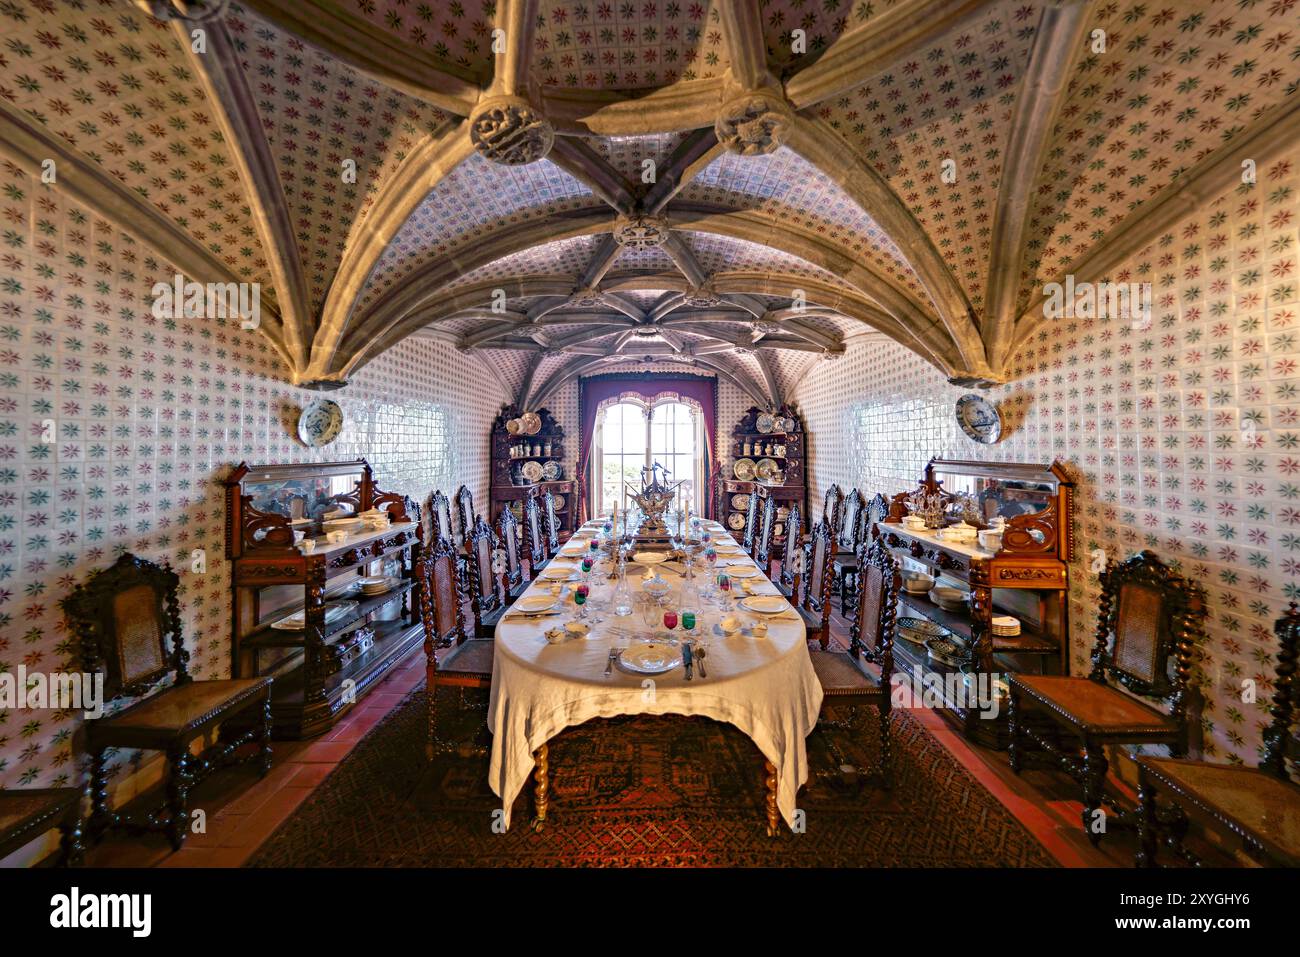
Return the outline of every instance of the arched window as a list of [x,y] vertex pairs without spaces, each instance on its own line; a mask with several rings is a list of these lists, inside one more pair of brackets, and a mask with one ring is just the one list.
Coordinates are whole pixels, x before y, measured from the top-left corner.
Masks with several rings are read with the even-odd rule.
[[604,407],[597,418],[592,469],[593,506],[596,514],[609,512],[616,501],[622,510],[630,505],[626,487],[638,488],[642,468],[657,462],[669,470],[671,482],[682,482],[679,494],[679,508],[689,502],[693,511],[701,512],[704,460],[703,424],[701,411],[692,404],[670,397],[658,399],[650,406],[634,397],[624,397]]

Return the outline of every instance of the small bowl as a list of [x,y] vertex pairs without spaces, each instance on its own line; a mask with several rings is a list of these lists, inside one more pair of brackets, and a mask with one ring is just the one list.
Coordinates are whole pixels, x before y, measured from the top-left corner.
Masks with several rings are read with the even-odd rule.
[[348,537],[348,532],[341,530],[327,531],[325,536],[328,543],[333,544],[338,544],[346,541]]
[[936,586],[929,591],[929,598],[944,609],[951,610],[957,610],[963,608],[969,599],[969,593],[961,589],[947,586]]
[[1001,549],[1003,533],[1000,529],[985,529],[978,532],[978,540],[981,547],[990,551],[997,551]]
[[751,627],[751,633],[754,638],[763,638],[767,637],[768,631],[768,625],[765,621],[759,620],[754,623]]
[[743,626],[742,620],[737,615],[728,615],[721,620],[719,624],[724,634],[733,635],[739,632]]
[[312,553],[315,550],[317,543],[315,539],[305,539],[298,543],[298,546],[303,553],[308,554]]
[[586,636],[590,630],[590,625],[582,621],[573,620],[566,622],[564,627],[565,632],[571,637],[577,638]]
[[934,587],[935,579],[930,575],[920,572],[909,572],[904,574],[903,579],[904,590],[914,593],[925,593]]

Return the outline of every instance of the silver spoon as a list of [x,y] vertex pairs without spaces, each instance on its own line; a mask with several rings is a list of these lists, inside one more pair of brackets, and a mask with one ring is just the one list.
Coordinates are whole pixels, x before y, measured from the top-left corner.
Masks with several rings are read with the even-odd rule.
[[704,661],[706,654],[706,649],[697,643],[693,645],[693,653],[695,661],[699,669],[700,678],[707,678],[707,672],[705,668]]

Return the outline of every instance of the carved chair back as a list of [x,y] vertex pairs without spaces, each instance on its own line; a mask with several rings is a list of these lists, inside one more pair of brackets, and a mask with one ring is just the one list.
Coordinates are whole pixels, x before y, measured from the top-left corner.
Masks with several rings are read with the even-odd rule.
[[893,667],[893,644],[897,611],[898,592],[901,587],[901,573],[898,561],[882,540],[876,541],[859,549],[859,567],[858,606],[850,630],[850,654],[860,656],[881,667],[882,685],[887,683]]
[[819,521],[811,530],[805,561],[806,586],[803,602],[805,608],[821,617],[824,627],[828,621],[831,609],[833,537],[829,525]]
[[1173,718],[1184,721],[1193,651],[1202,634],[1205,605],[1204,592],[1163,563],[1152,551],[1145,550],[1119,563],[1110,565],[1102,575],[1097,636],[1092,655],[1091,679],[1104,683],[1110,678],[1138,695],[1167,701]]
[[477,619],[481,620],[484,615],[494,612],[501,606],[502,599],[498,590],[496,577],[492,569],[492,559],[497,540],[492,529],[480,515],[472,527],[466,542],[466,548],[469,555],[469,569],[471,601]]
[[838,484],[832,484],[826,493],[824,503],[822,521],[829,529],[833,538],[838,538],[841,526],[843,510],[844,495]]
[[889,513],[889,501],[882,493],[877,493],[867,502],[863,512],[863,536],[859,543],[860,545],[867,543],[868,539],[873,540],[880,535],[879,524],[883,522]]
[[541,512],[541,506],[537,496],[530,494],[524,501],[524,526],[525,554],[528,558],[532,567],[530,573],[535,574],[538,566],[547,559],[546,540]]
[[796,502],[791,504],[785,525],[785,536],[779,576],[779,583],[791,592],[795,588],[796,578],[800,571],[800,557],[802,552],[801,506]]
[[865,504],[863,496],[859,490],[853,489],[845,499],[842,508],[839,527],[836,538],[837,550],[841,552],[855,552],[861,540],[860,536],[862,518],[865,513]]
[[1289,781],[1287,766],[1287,743],[1297,710],[1297,694],[1300,684],[1296,679],[1297,661],[1300,656],[1300,612],[1293,601],[1287,612],[1275,622],[1274,630],[1279,642],[1279,649],[1273,698],[1272,720],[1263,735],[1264,755],[1259,767]]
[[560,524],[552,491],[548,488],[543,494],[542,498],[544,525],[546,540],[547,555],[555,555],[560,549]]
[[519,524],[509,503],[505,503],[501,509],[497,525],[497,535],[506,557],[505,587],[508,592],[523,583],[523,568]]
[[178,601],[179,577],[171,568],[125,553],[106,569],[98,570],[60,602],[70,631],[79,638],[83,672],[105,674],[104,694],[106,701],[143,695],[174,671],[176,685],[190,680],[187,670],[188,653],[184,648]]
[[763,496],[763,500],[754,549],[753,555],[755,562],[762,571],[767,574],[770,564],[771,553],[775,523],[776,499],[770,494]]
[[472,494],[466,485],[462,485],[457,491],[455,499],[456,544],[465,544],[468,537],[473,529],[475,521],[475,514]]
[[760,506],[758,490],[756,489],[750,492],[748,499],[748,506],[745,513],[745,521],[741,544],[744,549],[752,555],[754,550],[754,543]]
[[446,495],[439,490],[435,490],[429,497],[427,504],[430,517],[430,537],[424,544],[431,546],[441,539],[455,543],[455,534],[452,518],[450,502]]
[[450,541],[443,539],[436,542],[433,547],[416,565],[420,613],[424,631],[426,656],[432,661],[434,649],[449,646],[464,639],[460,590],[457,577],[456,551]]

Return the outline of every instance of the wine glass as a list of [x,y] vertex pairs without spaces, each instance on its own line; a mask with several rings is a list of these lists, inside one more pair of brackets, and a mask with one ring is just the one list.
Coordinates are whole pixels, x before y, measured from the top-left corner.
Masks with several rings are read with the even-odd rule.
[[671,632],[677,627],[679,621],[678,611],[668,608],[663,611],[662,619],[664,626],[668,631],[671,638]]
[[578,620],[585,621],[587,618],[587,602],[590,591],[589,587],[585,582],[579,584],[574,592],[574,602],[579,607]]

